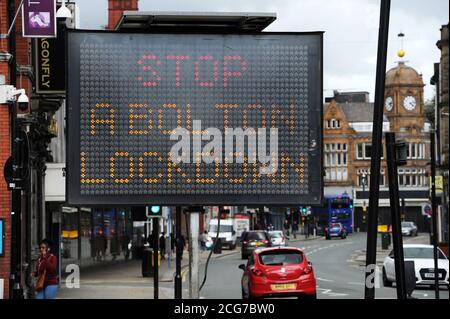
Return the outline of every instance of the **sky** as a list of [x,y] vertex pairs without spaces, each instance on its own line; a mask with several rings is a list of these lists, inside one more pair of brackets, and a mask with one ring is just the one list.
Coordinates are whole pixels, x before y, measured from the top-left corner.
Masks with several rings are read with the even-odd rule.
[[[298,32],[309,31],[324,31],[324,97],[333,96],[333,90],[346,91],[368,91],[372,102],[374,95],[380,4],[380,0],[139,0],[139,11],[186,11],[219,12],[276,12],[277,19],[264,31],[294,31]],[[393,68],[400,59],[395,55],[402,45],[397,33],[404,32],[403,48],[406,53],[405,62],[422,74],[425,85],[425,100],[432,99],[434,95],[434,86],[428,85],[433,74],[433,64],[440,61],[440,51],[435,44],[440,38],[440,27],[449,22],[449,0],[391,0],[391,6],[387,69]],[[107,0],[73,0],[79,7],[80,29],[102,29],[107,23],[108,16],[107,7]]]

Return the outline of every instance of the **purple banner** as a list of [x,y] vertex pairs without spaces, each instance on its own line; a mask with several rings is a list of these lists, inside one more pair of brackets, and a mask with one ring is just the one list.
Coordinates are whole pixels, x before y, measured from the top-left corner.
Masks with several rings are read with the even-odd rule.
[[22,23],[23,37],[34,37],[38,38],[42,37],[46,38],[51,37],[56,37],[56,0],[24,0],[22,10]]

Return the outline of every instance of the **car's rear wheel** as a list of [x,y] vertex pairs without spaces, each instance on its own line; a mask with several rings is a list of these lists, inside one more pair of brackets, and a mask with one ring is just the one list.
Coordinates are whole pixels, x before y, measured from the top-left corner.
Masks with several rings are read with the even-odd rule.
[[330,240],[331,238],[328,236],[326,236],[326,240]]
[[382,272],[383,286],[386,287],[392,287],[393,283],[392,282],[388,280],[384,266]]

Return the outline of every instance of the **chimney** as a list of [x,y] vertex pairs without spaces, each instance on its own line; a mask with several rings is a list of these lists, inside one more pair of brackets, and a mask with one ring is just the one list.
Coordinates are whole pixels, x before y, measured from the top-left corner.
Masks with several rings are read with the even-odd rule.
[[108,24],[107,29],[110,30],[114,30],[118,23],[124,11],[137,11],[138,9],[138,0],[108,0]]

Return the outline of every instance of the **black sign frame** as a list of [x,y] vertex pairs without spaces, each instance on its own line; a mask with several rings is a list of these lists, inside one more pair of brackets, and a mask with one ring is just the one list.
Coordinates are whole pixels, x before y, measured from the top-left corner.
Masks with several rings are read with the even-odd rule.
[[[147,196],[143,195],[85,195],[80,195],[80,138],[79,134],[80,114],[75,111],[77,104],[74,99],[80,95],[80,88],[75,85],[79,79],[79,62],[73,61],[72,57],[74,49],[71,38],[78,35],[89,34],[114,34],[126,37],[133,37],[133,35],[143,35],[138,33],[95,30],[67,30],[66,37],[66,68],[67,98],[66,102],[67,126],[66,188],[67,204],[75,206],[121,206],[128,205],[132,206],[155,205],[169,206],[178,205],[189,206],[202,205],[206,206],[217,205],[265,205],[276,206],[299,205],[321,205],[323,201],[323,138],[322,134],[323,130],[323,32],[273,32],[234,34],[240,36],[274,37],[281,36],[314,36],[318,42],[317,63],[313,68],[309,65],[309,72],[313,71],[314,86],[315,94],[309,98],[309,105],[315,105],[311,111],[315,125],[309,125],[310,132],[316,139],[317,146],[313,154],[315,162],[313,183],[308,183],[313,190],[310,194],[301,196],[276,194],[272,195],[252,195],[246,194],[222,195],[189,195],[177,194],[157,195],[151,194]],[[149,33],[148,35],[170,36],[183,34],[190,35],[210,35],[225,36],[220,33],[195,33],[176,32],[172,33]]]

